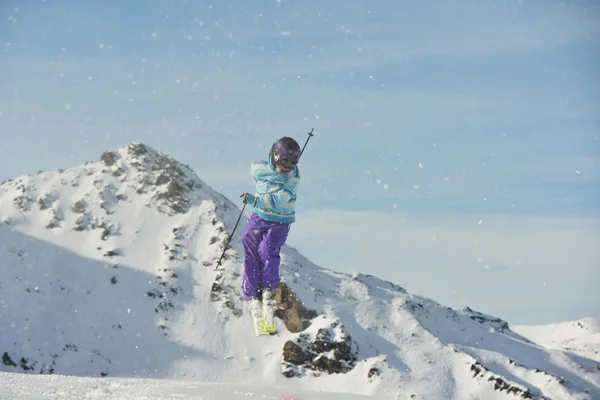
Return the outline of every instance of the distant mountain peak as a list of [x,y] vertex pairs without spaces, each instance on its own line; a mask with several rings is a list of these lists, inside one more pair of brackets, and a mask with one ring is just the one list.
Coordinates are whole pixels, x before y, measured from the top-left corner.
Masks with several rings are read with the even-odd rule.
[[147,145],[137,142],[132,142],[127,147],[116,150],[104,152],[100,158],[101,163],[114,176],[121,176],[126,174],[137,183],[136,191],[140,194],[145,193],[151,193],[153,202],[157,204],[162,212],[165,206],[175,213],[184,213],[188,211],[192,202],[197,198],[195,190],[206,186],[189,166],[183,164],[166,154],[162,153]]

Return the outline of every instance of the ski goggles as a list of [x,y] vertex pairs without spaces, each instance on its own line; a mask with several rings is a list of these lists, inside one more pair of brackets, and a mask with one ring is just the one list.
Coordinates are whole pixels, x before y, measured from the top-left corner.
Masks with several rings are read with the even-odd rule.
[[274,156],[275,163],[286,168],[290,169],[297,165],[297,161],[295,162],[284,158],[279,155],[280,154],[275,153]]

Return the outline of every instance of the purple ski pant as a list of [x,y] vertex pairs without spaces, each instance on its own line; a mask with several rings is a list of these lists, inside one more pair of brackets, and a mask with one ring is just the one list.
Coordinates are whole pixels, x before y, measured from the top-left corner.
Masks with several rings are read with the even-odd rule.
[[268,221],[260,218],[257,214],[253,213],[248,221],[242,234],[242,241],[245,253],[243,280],[242,283],[242,291],[245,299],[250,300],[254,298],[261,298],[261,294],[262,288],[269,288],[275,290],[279,283],[280,250],[287,239],[291,224],[285,223]]

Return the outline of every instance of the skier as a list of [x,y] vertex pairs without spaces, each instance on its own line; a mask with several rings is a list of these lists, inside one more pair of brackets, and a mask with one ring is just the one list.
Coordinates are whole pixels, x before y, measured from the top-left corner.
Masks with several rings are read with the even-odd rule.
[[276,333],[274,314],[276,304],[275,293],[279,283],[280,250],[286,241],[292,224],[295,220],[295,207],[300,176],[297,164],[301,154],[300,146],[292,137],[282,137],[271,146],[267,160],[253,162],[251,166],[251,174],[256,186],[255,194],[245,193],[241,195],[244,203],[253,206],[252,214],[246,225],[241,238],[245,254],[242,290],[244,297],[248,302],[254,325],[255,335]]

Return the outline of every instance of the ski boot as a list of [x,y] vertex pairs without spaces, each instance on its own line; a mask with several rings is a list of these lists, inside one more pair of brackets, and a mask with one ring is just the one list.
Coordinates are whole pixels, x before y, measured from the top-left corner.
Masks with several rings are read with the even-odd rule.
[[248,301],[250,313],[252,317],[253,325],[255,336],[259,336],[263,334],[262,329],[262,302],[258,299],[252,299]]
[[274,315],[276,306],[275,291],[264,287],[262,295],[262,318],[261,329],[264,334],[275,335],[277,331],[275,324]]

